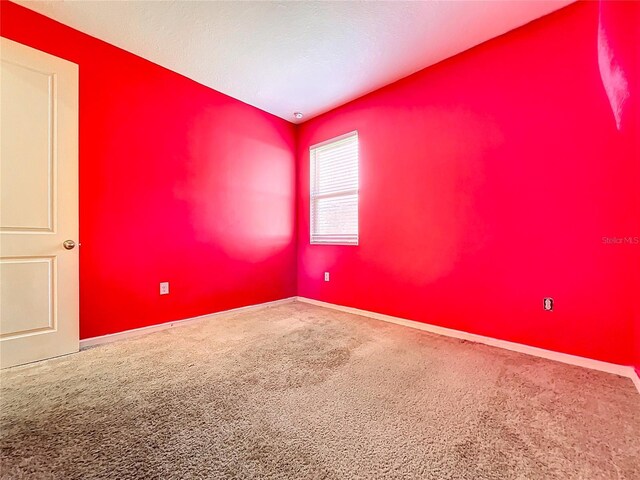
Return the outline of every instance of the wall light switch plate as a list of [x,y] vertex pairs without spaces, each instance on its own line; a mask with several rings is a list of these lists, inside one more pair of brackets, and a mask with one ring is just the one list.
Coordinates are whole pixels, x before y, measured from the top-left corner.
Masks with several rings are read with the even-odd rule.
[[164,295],[169,294],[169,282],[161,282],[160,285],[160,295]]
[[329,282],[330,280],[330,276],[329,272],[325,272],[324,275],[324,280],[325,282]]
[[549,297],[545,297],[543,300],[543,307],[545,311],[553,311],[553,302],[554,304],[553,298]]

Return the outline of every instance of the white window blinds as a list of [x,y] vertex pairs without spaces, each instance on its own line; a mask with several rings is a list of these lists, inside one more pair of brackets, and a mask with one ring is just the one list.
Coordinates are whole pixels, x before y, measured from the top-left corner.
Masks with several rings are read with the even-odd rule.
[[311,235],[309,240],[313,244],[343,244],[358,245],[358,201],[359,189],[358,154],[358,135],[356,131],[348,134],[310,148],[311,173],[310,178]]

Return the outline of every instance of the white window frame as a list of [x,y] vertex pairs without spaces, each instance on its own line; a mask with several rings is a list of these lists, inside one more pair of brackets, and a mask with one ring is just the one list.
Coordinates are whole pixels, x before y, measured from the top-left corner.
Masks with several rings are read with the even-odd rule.
[[[356,137],[358,140],[358,131],[356,130],[313,145],[309,147],[310,163],[310,193],[309,197],[310,203],[310,244],[315,245],[336,245],[357,246],[359,242],[359,180],[357,188],[322,194],[317,194],[315,191],[316,186],[314,185],[316,164],[315,151],[329,145],[333,145],[342,141]],[[358,195],[357,202],[357,231],[354,238],[352,234],[347,234],[343,235],[337,234],[331,238],[326,235],[322,235],[314,234],[314,209],[315,201],[324,198],[333,198],[354,195]],[[358,141],[357,156],[358,176],[359,178],[359,143]]]

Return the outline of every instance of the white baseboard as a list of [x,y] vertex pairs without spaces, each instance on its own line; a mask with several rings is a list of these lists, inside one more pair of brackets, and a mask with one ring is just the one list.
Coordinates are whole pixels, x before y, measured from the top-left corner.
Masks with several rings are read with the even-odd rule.
[[80,350],[90,347],[122,340],[163,330],[177,326],[185,325],[227,314],[253,310],[289,303],[294,301],[296,297],[290,297],[288,298],[252,305],[227,310],[190,318],[162,323],[105,335],[80,340]]
[[548,350],[540,348],[470,333],[420,322],[364,310],[330,303],[298,296],[296,300],[302,302],[354,314],[429,332],[436,334],[465,340],[551,360],[626,377],[632,379],[640,394],[640,380],[633,367],[620,365],[568,354]]
[[633,368],[632,369],[631,378],[637,389],[640,394],[640,373],[638,372]]
[[298,301],[323,307],[363,316],[441,335],[470,341],[534,356],[630,378],[640,393],[640,378],[633,367],[614,364],[558,352],[470,333],[462,331],[378,313],[297,296],[213,313],[195,317],[158,324],[80,340],[80,349],[113,342],[139,336],[228,314],[254,310]]

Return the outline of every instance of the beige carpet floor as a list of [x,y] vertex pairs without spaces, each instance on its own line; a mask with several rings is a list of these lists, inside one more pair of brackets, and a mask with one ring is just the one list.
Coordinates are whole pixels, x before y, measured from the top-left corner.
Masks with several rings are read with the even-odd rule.
[[304,304],[292,303],[246,313],[231,314],[87,350],[77,354],[1,372],[1,478],[92,479],[96,478],[133,479],[501,479],[640,479],[640,396],[629,379],[570,366]]

